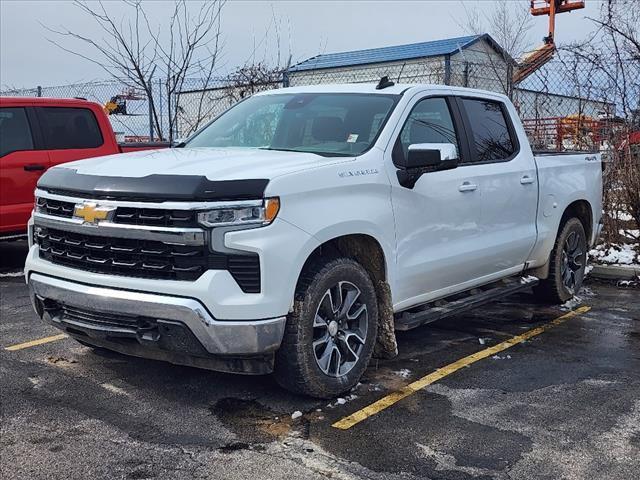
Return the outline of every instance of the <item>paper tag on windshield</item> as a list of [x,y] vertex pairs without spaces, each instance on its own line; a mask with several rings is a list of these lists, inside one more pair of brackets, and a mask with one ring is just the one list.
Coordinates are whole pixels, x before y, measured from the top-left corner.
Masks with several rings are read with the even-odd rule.
[[353,134],[349,134],[347,139],[347,143],[354,143],[357,141],[358,135],[359,134],[355,134],[351,133]]

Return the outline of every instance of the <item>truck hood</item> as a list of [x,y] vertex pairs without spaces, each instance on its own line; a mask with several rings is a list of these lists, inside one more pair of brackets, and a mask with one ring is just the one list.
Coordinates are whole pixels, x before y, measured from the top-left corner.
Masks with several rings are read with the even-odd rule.
[[202,175],[211,180],[260,179],[270,179],[280,175],[316,166],[321,162],[327,163],[336,160],[308,153],[256,149],[252,148],[176,148],[170,149],[141,151],[82,160],[64,164],[65,168],[75,169],[78,174],[103,176],[142,177],[153,175]]
[[323,164],[347,161],[346,157],[326,158],[315,154],[295,152],[264,150],[249,148],[187,148],[136,152],[71,162],[49,170],[39,179],[38,188],[52,192],[92,198],[152,201],[180,200],[185,201],[238,200],[262,198],[270,180],[278,176],[314,167]]

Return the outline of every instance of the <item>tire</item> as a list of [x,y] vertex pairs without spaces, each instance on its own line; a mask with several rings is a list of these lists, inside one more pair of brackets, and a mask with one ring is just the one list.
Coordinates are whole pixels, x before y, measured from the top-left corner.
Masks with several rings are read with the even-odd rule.
[[373,283],[365,269],[353,259],[337,258],[310,266],[303,271],[296,292],[293,312],[288,315],[284,338],[275,360],[275,379],[281,386],[293,392],[320,398],[332,398],[354,387],[367,367],[374,348],[377,332],[378,315],[376,295]]
[[546,303],[561,304],[572,298],[580,289],[584,280],[587,252],[587,242],[584,228],[580,220],[574,217],[569,219],[562,225],[550,256],[550,265],[548,278],[542,281],[534,290],[537,297]]

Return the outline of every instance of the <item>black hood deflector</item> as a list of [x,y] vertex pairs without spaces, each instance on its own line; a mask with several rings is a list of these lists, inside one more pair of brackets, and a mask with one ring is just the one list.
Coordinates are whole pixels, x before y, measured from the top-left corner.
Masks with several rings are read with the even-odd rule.
[[213,181],[198,175],[170,175],[156,174],[140,177],[101,176],[80,174],[73,168],[51,168],[38,180],[38,188],[53,193],[98,199],[109,199],[133,201],[225,201],[262,199],[269,179],[250,179]]

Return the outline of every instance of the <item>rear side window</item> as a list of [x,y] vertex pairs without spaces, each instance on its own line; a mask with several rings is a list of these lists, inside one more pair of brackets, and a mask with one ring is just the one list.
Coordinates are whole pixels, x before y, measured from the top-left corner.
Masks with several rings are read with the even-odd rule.
[[33,140],[29,122],[24,108],[16,107],[4,107],[0,109],[0,157],[16,151],[33,150]]
[[502,103],[478,99],[462,99],[463,104],[472,130],[473,144],[472,151],[475,145],[476,156],[474,161],[481,162],[491,162],[504,160],[510,157],[516,150],[515,143],[512,139],[503,108]]
[[39,107],[39,117],[44,139],[45,149],[83,149],[100,147],[103,143],[103,138],[95,116],[91,110],[83,108],[51,107]]

